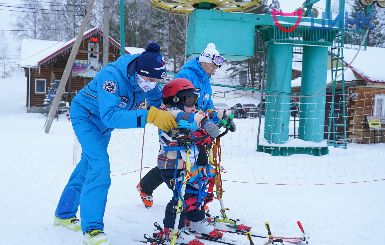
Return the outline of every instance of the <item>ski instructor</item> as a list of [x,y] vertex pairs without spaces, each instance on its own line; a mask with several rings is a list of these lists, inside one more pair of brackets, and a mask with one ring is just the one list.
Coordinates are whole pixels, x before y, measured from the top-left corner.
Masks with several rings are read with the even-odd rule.
[[[157,82],[165,77],[165,63],[160,52],[160,46],[156,43],[150,43],[142,54],[136,55],[125,55],[104,67],[87,86],[80,90],[73,100],[71,105],[70,116],[73,128],[82,148],[81,160],[77,165],[63,191],[56,209],[54,223],[76,231],[82,230],[84,244],[108,244],[108,238],[103,231],[104,227],[103,218],[107,200],[108,191],[111,183],[109,158],[107,148],[112,130],[116,128],[142,128],[148,123],[152,123],[160,129],[166,131],[177,127],[174,117],[168,112],[157,109],[161,104],[162,98],[161,90]],[[150,107],[146,109],[138,109],[146,99]],[[80,208],[81,228],[76,215],[79,204]]]

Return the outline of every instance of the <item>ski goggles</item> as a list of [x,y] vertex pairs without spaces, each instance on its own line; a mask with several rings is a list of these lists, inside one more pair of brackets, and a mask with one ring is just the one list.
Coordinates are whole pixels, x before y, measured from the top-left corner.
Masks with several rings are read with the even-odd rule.
[[197,95],[195,94],[190,94],[186,95],[183,99],[183,101],[182,101],[184,105],[188,107],[192,107],[197,104]]
[[192,107],[196,105],[198,101],[198,95],[194,93],[189,93],[180,98],[176,97],[174,97],[173,101],[176,103],[180,102],[181,103],[187,107]]
[[203,52],[201,55],[210,59],[211,59],[212,63],[216,65],[217,67],[221,67],[221,64],[222,66],[225,60],[225,58],[223,56],[219,55],[211,55],[207,53]]
[[223,56],[219,55],[215,55],[212,57],[212,61],[216,66],[221,67],[223,64],[225,60],[225,58]]

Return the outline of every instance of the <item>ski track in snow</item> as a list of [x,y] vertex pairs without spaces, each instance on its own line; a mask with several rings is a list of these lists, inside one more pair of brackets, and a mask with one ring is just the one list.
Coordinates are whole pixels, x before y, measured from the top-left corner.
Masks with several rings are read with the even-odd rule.
[[[319,245],[352,245],[381,244],[385,239],[385,211],[384,181],[363,183],[367,180],[384,179],[385,151],[385,144],[363,145],[350,144],[347,150],[330,148],[330,155],[319,157],[300,155],[285,157],[275,157],[255,151],[258,119],[237,120],[238,131],[223,138],[223,165],[228,172],[223,174],[224,184],[224,205],[230,209],[228,213],[231,218],[240,218],[242,223],[253,226],[253,234],[265,235],[264,222],[269,220],[273,234],[296,236],[300,235],[295,222],[300,219],[311,237],[310,244]],[[70,123],[62,116],[59,121],[54,120],[50,134],[44,134],[45,115],[25,113],[26,78],[20,73],[11,78],[0,80],[0,126],[1,130],[0,153],[0,167],[1,171],[0,188],[1,231],[0,244],[36,244],[41,245],[80,244],[82,235],[65,229],[53,226],[53,217],[58,199],[74,167],[73,162],[74,138]],[[139,172],[131,172],[140,168],[140,153],[143,128],[134,130],[121,130],[114,133],[110,147],[112,176],[112,185],[109,193],[105,219],[105,230],[113,245],[140,244],[135,240],[142,240],[144,233],[153,233],[153,222],[162,223],[165,207],[172,194],[164,184],[154,192],[155,206],[149,210],[144,208],[135,187],[139,179]],[[154,167],[158,146],[155,127],[146,127],[144,167]],[[214,202],[211,206],[211,213],[218,216],[219,202]],[[244,236],[239,236],[237,244],[249,244]],[[263,244],[265,240],[254,239],[255,244]],[[348,184],[352,181],[358,181],[358,184]],[[334,182],[347,183],[338,185]],[[281,187],[280,183],[288,184]],[[249,182],[237,183],[231,181]]]

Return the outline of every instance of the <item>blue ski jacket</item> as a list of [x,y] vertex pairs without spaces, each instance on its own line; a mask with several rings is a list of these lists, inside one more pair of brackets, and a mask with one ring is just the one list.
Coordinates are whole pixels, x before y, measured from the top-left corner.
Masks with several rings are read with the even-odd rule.
[[109,64],[102,69],[89,84],[79,91],[72,102],[82,105],[88,111],[89,115],[100,119],[100,123],[97,123],[100,131],[103,132],[117,128],[133,128],[144,127],[146,123],[146,119],[148,111],[144,109],[139,109],[145,99],[153,106],[159,107],[162,101],[162,96],[161,89],[158,85],[153,89],[148,92],[144,92],[137,84],[136,79],[136,73],[135,69],[138,55],[123,55],[114,62]]
[[212,99],[212,90],[211,86],[210,81],[211,76],[205,72],[203,68],[200,64],[198,58],[194,58],[183,65],[181,69],[175,76],[175,78],[183,78],[187,79],[192,82],[194,87],[199,90],[198,107],[201,111],[214,110],[215,108]]

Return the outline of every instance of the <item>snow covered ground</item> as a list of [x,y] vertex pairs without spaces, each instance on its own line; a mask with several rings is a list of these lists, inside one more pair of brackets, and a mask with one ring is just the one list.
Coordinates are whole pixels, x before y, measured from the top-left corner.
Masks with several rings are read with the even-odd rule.
[[[385,198],[384,191],[385,167],[384,144],[368,145],[351,144],[347,150],[330,148],[330,155],[319,157],[299,155],[287,157],[275,157],[255,151],[258,120],[246,119],[237,121],[238,131],[223,138],[223,165],[227,171],[224,175],[224,203],[229,209],[230,216],[252,226],[254,234],[265,234],[263,223],[269,220],[273,233],[280,235],[299,235],[295,222],[300,219],[311,237],[311,245],[354,245],[381,244],[385,239]],[[54,211],[61,192],[73,168],[74,140],[70,123],[63,117],[53,123],[50,134],[45,134],[43,128],[45,117],[39,114],[27,114],[25,108],[26,80],[21,73],[0,82],[0,126],[1,130],[0,151],[0,193],[1,199],[0,244],[17,244],[56,245],[81,244],[81,233],[75,233],[52,225]],[[112,185],[109,193],[105,221],[105,230],[114,245],[138,244],[144,233],[152,233],[155,220],[161,224],[165,206],[172,193],[163,185],[154,194],[155,204],[152,209],[145,209],[142,205],[135,187],[139,179],[140,157],[143,129],[117,131],[113,136],[110,148],[112,167]],[[157,146],[156,132],[154,127],[146,127],[144,167],[151,167],[155,165]],[[219,204],[216,202],[211,205],[211,213],[218,214]],[[245,237],[239,237],[237,244],[247,244]],[[255,244],[264,244],[265,240],[255,240]]]

